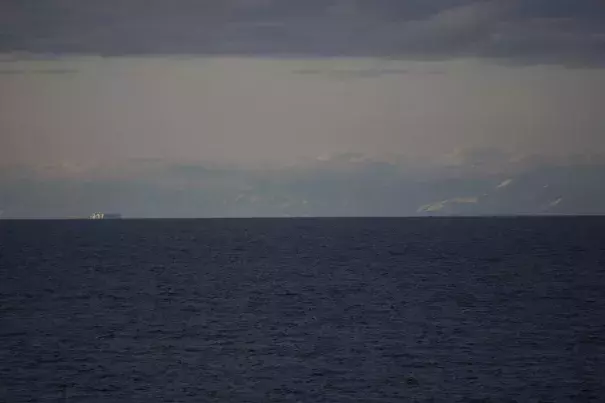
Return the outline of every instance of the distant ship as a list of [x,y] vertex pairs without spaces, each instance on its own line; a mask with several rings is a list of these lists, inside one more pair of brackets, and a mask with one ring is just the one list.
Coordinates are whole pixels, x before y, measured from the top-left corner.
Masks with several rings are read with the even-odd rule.
[[97,212],[92,214],[89,218],[92,219],[120,219],[122,218],[121,214],[113,213],[101,213]]

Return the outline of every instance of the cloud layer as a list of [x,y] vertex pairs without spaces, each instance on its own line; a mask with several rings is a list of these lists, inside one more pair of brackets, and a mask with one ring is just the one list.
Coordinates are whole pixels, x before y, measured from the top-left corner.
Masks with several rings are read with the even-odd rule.
[[543,62],[565,64],[601,64],[605,59],[605,3],[601,0],[489,0],[485,1],[471,0],[404,1],[396,0],[213,0],[203,1],[181,0],[115,0],[45,1],[5,0],[0,3],[0,52],[67,53],[87,53],[111,55],[138,54],[201,54],[349,56],[384,56],[419,59],[467,56],[496,58],[518,62]]

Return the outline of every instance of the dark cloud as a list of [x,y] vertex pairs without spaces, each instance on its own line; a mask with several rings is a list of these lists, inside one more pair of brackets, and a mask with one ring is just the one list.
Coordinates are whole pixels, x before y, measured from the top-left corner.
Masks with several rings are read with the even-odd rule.
[[492,57],[520,61],[564,63],[601,63],[605,58],[605,3],[601,0],[436,0],[370,0],[170,0],[77,0],[5,0],[0,3],[0,52],[85,53],[114,55],[135,54],[209,54],[339,56],[388,56],[420,59],[462,56]]

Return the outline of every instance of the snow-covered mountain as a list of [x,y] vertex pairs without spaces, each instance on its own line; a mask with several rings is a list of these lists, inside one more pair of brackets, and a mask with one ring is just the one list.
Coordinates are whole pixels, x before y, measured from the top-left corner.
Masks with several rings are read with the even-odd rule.
[[71,166],[40,169],[12,167],[0,169],[0,204],[4,212],[3,218],[18,217],[62,217],[88,215],[90,211],[119,211],[126,217],[343,216],[511,215],[522,214],[605,214],[605,190],[601,184],[605,175],[605,160],[593,158],[544,161],[538,158],[512,159],[477,152],[483,159],[465,157],[453,162],[420,164],[400,156],[376,157],[350,153],[299,161],[286,167],[246,167],[193,163],[172,163],[160,160],[130,161],[115,167],[75,168]]

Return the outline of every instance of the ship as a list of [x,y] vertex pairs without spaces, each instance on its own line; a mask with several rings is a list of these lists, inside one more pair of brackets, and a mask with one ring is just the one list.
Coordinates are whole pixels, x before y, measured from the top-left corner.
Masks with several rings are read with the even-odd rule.
[[120,219],[122,218],[121,214],[115,213],[107,213],[95,212],[88,217],[91,219]]

